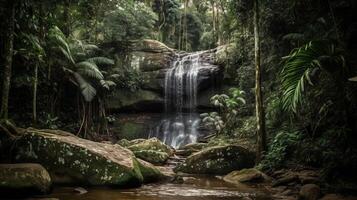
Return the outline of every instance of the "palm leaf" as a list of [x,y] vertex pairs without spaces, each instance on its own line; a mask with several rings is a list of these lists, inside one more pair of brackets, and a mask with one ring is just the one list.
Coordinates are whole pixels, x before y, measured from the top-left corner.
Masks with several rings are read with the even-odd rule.
[[326,41],[312,41],[305,45],[292,51],[289,56],[283,57],[284,65],[281,74],[282,79],[283,99],[283,106],[284,110],[296,112],[297,108],[302,100],[303,92],[305,91],[307,83],[313,85],[310,77],[313,71],[326,67],[323,66],[321,61],[327,60],[331,63],[341,64],[344,59],[341,59],[341,55],[337,55],[337,52],[334,46]]
[[76,66],[78,68],[78,72],[83,75],[100,80],[103,80],[104,78],[103,74],[101,73],[96,64],[90,62],[84,61],[83,62],[77,63]]
[[110,90],[110,88],[116,86],[116,83],[112,81],[108,80],[101,80],[100,82],[102,86],[103,87],[107,89],[108,90]]
[[81,93],[83,96],[86,102],[91,102],[96,95],[96,89],[87,81],[78,73],[75,72],[74,75],[75,78],[77,83],[78,83]]
[[97,65],[114,65],[114,60],[104,57],[92,57],[94,58],[90,58],[85,61],[87,61],[93,63],[95,63]]

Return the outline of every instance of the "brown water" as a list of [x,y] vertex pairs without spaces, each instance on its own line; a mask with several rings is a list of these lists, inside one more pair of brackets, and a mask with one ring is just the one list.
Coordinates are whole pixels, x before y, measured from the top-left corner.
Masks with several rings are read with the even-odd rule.
[[74,191],[74,188],[62,187],[55,188],[52,194],[48,197],[61,199],[62,200],[138,200],[217,200],[261,200],[271,200],[270,195],[266,192],[264,190],[262,186],[257,186],[253,187],[244,185],[233,185],[213,177],[190,177],[185,179],[184,184],[160,183],[145,185],[139,188],[131,189],[100,188],[86,188],[88,193],[80,195]]

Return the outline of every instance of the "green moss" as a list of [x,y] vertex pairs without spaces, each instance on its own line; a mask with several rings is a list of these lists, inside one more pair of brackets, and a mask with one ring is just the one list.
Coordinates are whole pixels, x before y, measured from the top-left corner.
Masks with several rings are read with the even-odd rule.
[[226,174],[232,171],[252,167],[254,164],[254,154],[250,152],[242,147],[233,145],[229,145],[227,146],[221,146],[211,147],[203,150],[188,157],[185,162],[179,165],[174,169],[176,172],[180,172],[196,174]]
[[44,134],[27,134],[17,141],[17,155],[16,159],[25,162],[35,162],[40,163],[51,172],[57,172],[66,174],[76,181],[92,185],[117,185],[115,186],[139,185],[143,179],[139,167],[132,167],[118,164],[103,156],[94,153],[84,147],[66,143],[57,139]]
[[145,163],[147,162],[140,160],[136,160],[135,158],[136,166],[137,164],[139,168],[144,180],[144,183],[147,183],[156,181],[162,178],[163,178],[164,175],[154,166],[149,163]]
[[163,164],[168,160],[169,156],[167,153],[158,151],[150,150],[140,150],[136,151],[133,151],[136,157],[140,158],[151,163],[158,164]]

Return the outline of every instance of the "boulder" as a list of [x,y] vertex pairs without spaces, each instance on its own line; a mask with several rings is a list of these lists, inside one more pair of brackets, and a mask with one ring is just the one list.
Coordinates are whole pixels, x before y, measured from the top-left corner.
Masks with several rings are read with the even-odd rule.
[[[129,146],[127,148],[133,151],[141,151],[146,150],[146,151],[150,150],[153,151],[162,152],[168,154],[170,157],[173,153],[173,150],[167,145],[160,141],[159,139],[155,138],[149,138],[151,139],[144,140],[135,144]],[[135,143],[135,141],[133,142]]]
[[121,140],[120,143],[122,143],[127,148],[131,150],[135,155],[137,157],[154,164],[163,164],[168,160],[169,156],[173,155],[173,151],[170,147],[166,145],[156,138],[150,138],[152,139],[143,140],[145,139],[140,139],[129,141]]
[[4,193],[11,192],[9,193],[16,192],[11,195],[23,195],[28,193],[33,194],[45,194],[49,192],[52,184],[51,179],[49,174],[44,167],[38,164],[22,163],[24,164],[0,164],[0,190],[2,194]]
[[208,144],[206,143],[191,143],[193,144],[188,144],[182,147],[180,147],[177,151],[176,149],[176,154],[179,155],[188,156],[194,153],[201,151],[203,149],[208,147]]
[[249,168],[254,166],[254,161],[255,157],[253,153],[244,148],[240,146],[234,145],[229,145],[225,146],[220,146],[212,147],[205,149],[190,156],[182,163],[175,168],[175,172],[181,172],[193,174],[213,174],[222,175],[226,174],[235,170],[240,170],[245,168]]
[[137,144],[138,144],[145,141],[147,139],[138,139],[130,140],[130,141],[126,139],[121,139],[123,140],[120,140],[116,143],[119,145],[123,147],[127,147],[126,148],[132,145]]
[[299,200],[318,200],[321,194],[320,187],[314,184],[307,184],[301,187],[299,194]]
[[321,200],[357,200],[357,197],[355,196],[344,196],[337,194],[327,194],[320,199]]
[[144,183],[148,183],[157,181],[162,179],[165,177],[166,177],[158,168],[153,165],[152,164],[140,159],[136,159],[138,160],[139,167],[144,180],[143,179]]
[[251,169],[245,169],[238,171],[234,171],[225,176],[224,176],[223,180],[224,180],[227,182],[238,184],[241,183],[248,183],[246,182],[252,183],[269,181],[270,179],[269,177],[262,172],[254,168],[249,168]]
[[169,156],[167,153],[158,151],[150,150],[136,150],[138,151],[133,151],[136,157],[140,158],[148,162],[155,164],[164,164],[168,160]]
[[61,177],[65,183],[82,183],[92,185],[128,186],[139,186],[144,180],[141,170],[143,167],[130,150],[124,148],[119,145],[115,145],[103,143],[99,143],[79,138],[69,133],[58,135],[43,130],[27,129],[22,137],[17,140],[16,145],[16,155],[15,160],[23,162],[34,162],[41,163],[50,173],[51,177],[56,177],[52,180],[55,182],[63,182],[56,178]]

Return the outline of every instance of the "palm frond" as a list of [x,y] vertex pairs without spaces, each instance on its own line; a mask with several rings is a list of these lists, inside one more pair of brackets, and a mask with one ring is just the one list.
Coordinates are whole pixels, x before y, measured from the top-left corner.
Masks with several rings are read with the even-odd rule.
[[71,64],[75,64],[70,47],[67,40],[65,36],[59,28],[55,26],[56,27],[51,28],[49,34],[49,38],[51,42],[55,44],[55,48],[58,48],[65,57]]
[[317,69],[324,69],[328,67],[325,63],[335,63],[335,65],[340,65],[342,60],[340,54],[339,56],[333,44],[326,41],[312,41],[307,44],[299,48],[295,49],[287,56],[283,58],[284,64],[283,68],[281,72],[282,81],[283,99],[283,106],[284,110],[296,112],[297,108],[301,102],[303,94],[306,88],[306,84],[313,85],[311,78],[311,74]]
[[75,78],[77,83],[78,83],[80,90],[86,102],[91,102],[96,95],[96,89],[86,80],[78,73],[75,72],[74,75]]
[[93,63],[95,63],[97,65],[112,65],[116,64],[113,62],[115,61],[106,57],[92,57],[94,58],[90,58],[85,61],[87,61]]
[[110,88],[116,86],[116,83],[112,81],[108,80],[101,80],[100,82],[102,86],[103,87],[108,90],[110,90]]
[[86,76],[100,80],[103,80],[104,78],[103,74],[101,73],[96,64],[90,62],[84,61],[83,62],[77,63],[76,66],[78,70],[79,73]]

